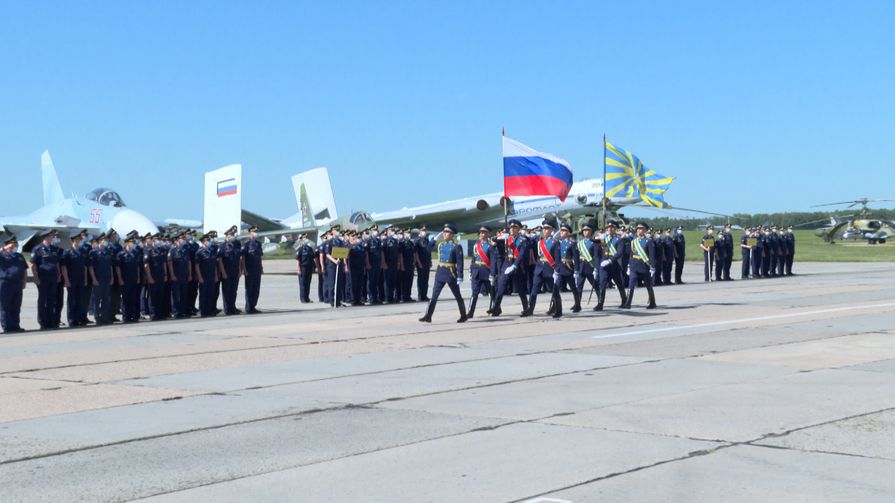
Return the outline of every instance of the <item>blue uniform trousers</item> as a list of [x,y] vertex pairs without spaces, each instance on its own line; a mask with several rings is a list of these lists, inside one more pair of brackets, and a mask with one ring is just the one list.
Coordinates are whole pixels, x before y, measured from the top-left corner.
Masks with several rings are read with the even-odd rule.
[[20,315],[23,292],[23,283],[19,280],[14,281],[6,280],[0,280],[0,328],[5,332],[11,332],[20,330]]

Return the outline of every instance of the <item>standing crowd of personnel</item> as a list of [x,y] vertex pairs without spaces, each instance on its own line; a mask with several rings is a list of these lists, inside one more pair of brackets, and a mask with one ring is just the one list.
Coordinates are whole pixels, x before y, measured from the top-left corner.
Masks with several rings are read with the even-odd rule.
[[[376,224],[361,233],[332,226],[313,247],[307,235],[300,235],[295,254],[301,303],[310,303],[312,279],[317,275],[317,299],[334,307],[389,304],[421,301],[430,303],[420,321],[430,322],[440,293],[446,285],[456,299],[461,323],[475,316],[480,296],[489,297],[488,316],[501,316],[503,297],[513,293],[520,298],[523,318],[534,314],[539,294],[550,294],[548,313],[557,319],[563,315],[562,291],[573,292],[572,312],[580,312],[590,284],[588,302],[596,295],[595,311],[603,310],[608,290],[617,289],[621,308],[630,309],[637,286],[647,289],[647,309],[656,308],[654,286],[681,284],[687,248],[682,227],[651,230],[644,222],[629,228],[611,220],[602,231],[591,220],[583,224],[577,236],[570,225],[547,219],[531,230],[514,219],[495,233],[484,225],[471,248],[469,267],[472,294],[467,305],[458,289],[464,278],[464,250],[454,239],[456,228],[447,223],[437,241],[428,236],[425,227],[417,230],[389,227],[382,236]],[[246,313],[257,313],[263,250],[252,227],[248,239],[240,242],[234,225],[220,242],[215,231],[202,235],[186,232],[140,236],[133,231],[121,239],[114,230],[91,238],[85,231],[71,235],[71,247],[62,250],[57,231],[40,233],[41,242],[32,249],[30,267],[38,293],[37,320],[42,329],[60,328],[64,305],[69,327],[116,322],[132,323],[144,318],[155,320],[242,313],[235,305],[241,276],[244,280]],[[747,228],[739,243],[743,259],[741,278],[791,275],[795,244],[792,228],[766,227]],[[20,332],[19,313],[29,268],[13,237],[0,250],[0,320],[4,332]],[[735,240],[728,224],[716,236],[711,225],[700,243],[705,260],[705,280],[729,280]],[[435,269],[431,298],[428,294],[431,269]]]
[[[62,315],[65,310],[68,326],[105,325],[115,322],[134,323],[143,318],[158,320],[196,316],[209,317],[219,314],[218,301],[222,297],[223,313],[229,315],[242,313],[236,306],[240,277],[244,278],[245,313],[258,313],[257,305],[263,271],[261,243],[255,238],[255,228],[249,229],[250,237],[241,243],[236,237],[238,230],[234,225],[225,234],[224,241],[218,241],[218,234],[214,231],[201,235],[189,231],[140,235],[134,230],[122,238],[115,230],[93,236],[82,230],[70,235],[70,246],[63,249],[58,231],[48,230],[38,234],[40,242],[31,249],[30,268],[33,281],[38,291],[37,320],[41,329],[54,329],[62,326]],[[0,325],[4,333],[24,331],[20,325],[22,294],[27,285],[28,266],[14,236],[5,242],[0,255]]]
[[[745,227],[739,245],[741,252],[741,279],[792,276],[793,261],[795,253],[795,236],[791,225],[786,229],[773,225]],[[731,227],[728,223],[715,235],[713,225],[706,226],[706,232],[701,241],[700,246],[703,252],[705,281],[732,281],[730,274],[735,246]]]

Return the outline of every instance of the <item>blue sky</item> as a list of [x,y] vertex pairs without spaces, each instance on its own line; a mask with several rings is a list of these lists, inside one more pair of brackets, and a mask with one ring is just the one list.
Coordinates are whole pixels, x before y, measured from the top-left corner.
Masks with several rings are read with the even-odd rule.
[[329,166],[340,211],[363,209],[378,211],[501,190],[500,133],[571,161],[576,178],[601,176],[602,135],[639,155],[649,168],[677,178],[665,198],[674,205],[727,213],[807,209],[808,205],[863,196],[895,198],[895,3],[891,2],[308,2],[6,2],[0,20],[0,168],[3,182],[0,216],[36,208],[41,199],[39,156],[50,148],[65,192],[82,194],[97,186],[115,187],[130,206],[156,218],[201,218],[203,172],[237,161],[244,165],[244,207],[275,217],[296,212],[288,176],[319,165]]

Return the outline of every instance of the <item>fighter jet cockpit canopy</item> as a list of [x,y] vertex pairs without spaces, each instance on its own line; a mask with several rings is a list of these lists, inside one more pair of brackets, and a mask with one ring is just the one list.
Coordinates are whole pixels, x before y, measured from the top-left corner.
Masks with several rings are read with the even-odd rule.
[[351,215],[349,220],[351,224],[358,225],[371,224],[374,222],[372,218],[369,213],[363,212],[356,212]]
[[105,206],[120,207],[125,207],[126,205],[120,195],[115,191],[108,188],[98,188],[93,190],[86,195],[86,199],[96,202]]

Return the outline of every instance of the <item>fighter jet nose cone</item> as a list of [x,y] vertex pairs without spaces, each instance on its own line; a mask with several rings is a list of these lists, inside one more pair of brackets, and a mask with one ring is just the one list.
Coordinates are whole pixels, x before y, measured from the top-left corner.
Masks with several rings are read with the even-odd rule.
[[120,235],[124,235],[133,230],[135,230],[141,235],[158,232],[158,228],[153,222],[143,215],[133,210],[124,208],[118,211],[111,221],[111,228],[115,229]]

